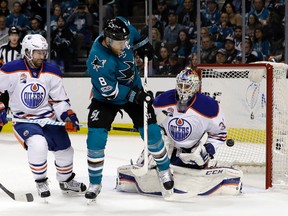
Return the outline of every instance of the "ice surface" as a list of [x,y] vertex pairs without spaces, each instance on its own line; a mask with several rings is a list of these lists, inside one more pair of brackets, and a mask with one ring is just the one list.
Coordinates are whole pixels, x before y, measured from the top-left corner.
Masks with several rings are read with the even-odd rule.
[[[49,216],[90,216],[95,215],[99,216],[112,215],[154,216],[181,215],[210,216],[219,215],[224,216],[247,215],[267,215],[287,212],[287,205],[288,195],[287,191],[278,192],[264,190],[264,178],[262,174],[252,175],[244,175],[243,195],[237,196],[216,196],[192,198],[184,201],[170,202],[164,200],[160,197],[149,197],[137,194],[131,194],[118,192],[114,189],[117,170],[117,166],[129,164],[131,158],[135,161],[140,153],[143,145],[140,137],[130,136],[110,136],[107,143],[104,169],[103,188],[95,204],[88,206],[83,194],[70,197],[62,193],[56,180],[52,152],[48,156],[48,175],[50,182],[51,196],[49,199],[49,203],[45,203],[38,197],[34,181],[28,165],[26,152],[16,140],[12,134],[0,133],[0,182],[11,191],[15,193],[33,193],[35,201],[31,203],[25,202],[18,202],[13,200],[0,189],[0,216]],[[75,151],[74,162],[74,171],[76,174],[76,179],[82,181],[88,185],[88,175],[86,157],[86,135],[76,135],[72,134],[71,137]]]

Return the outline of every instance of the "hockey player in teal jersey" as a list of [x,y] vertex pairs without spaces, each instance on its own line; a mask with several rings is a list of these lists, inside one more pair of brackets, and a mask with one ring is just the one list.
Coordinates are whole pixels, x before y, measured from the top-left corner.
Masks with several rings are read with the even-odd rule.
[[170,169],[170,162],[162,138],[159,126],[156,123],[156,117],[152,106],[153,98],[152,94],[144,92],[139,74],[134,61],[134,51],[141,57],[147,56],[150,61],[153,56],[153,49],[147,38],[140,35],[135,28],[129,21],[122,17],[117,17],[109,20],[105,23],[103,32],[95,41],[91,49],[87,62],[88,73],[91,77],[93,97],[89,108],[88,121],[88,132],[87,145],[88,151],[87,155],[88,159],[88,168],[90,185],[85,195],[87,199],[94,200],[100,192],[105,153],[104,151],[106,144],[109,131],[117,113],[123,110],[129,115],[133,122],[134,127],[138,129],[142,138],[144,134],[143,126],[144,124],[143,114],[144,112],[143,107],[144,99],[148,104],[148,111],[150,116],[148,120],[148,149],[157,163],[159,180],[163,185],[163,189],[172,193],[174,182]]

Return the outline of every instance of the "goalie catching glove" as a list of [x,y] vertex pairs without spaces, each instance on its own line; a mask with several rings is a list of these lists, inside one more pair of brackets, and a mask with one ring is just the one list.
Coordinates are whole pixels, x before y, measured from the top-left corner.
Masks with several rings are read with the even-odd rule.
[[7,114],[5,109],[5,105],[1,102],[0,103],[0,126],[1,126],[5,125],[8,121],[7,120]]
[[131,89],[127,96],[128,101],[134,103],[141,105],[142,105],[144,101],[148,103],[148,104],[152,104],[154,99],[153,98],[153,93],[150,91],[147,92],[147,93],[142,89],[137,88],[139,87],[135,87]]
[[200,145],[193,151],[193,148],[192,150],[193,152],[189,153],[180,153],[179,156],[183,163],[187,164],[196,165],[200,167],[205,167],[208,163],[210,158],[213,159],[213,155],[215,154],[215,150],[214,146],[210,143],[207,143],[203,145]]
[[76,115],[73,111],[69,109],[70,110],[66,110],[68,111],[62,113],[61,117],[60,117],[62,121],[66,122],[65,127],[66,131],[71,132],[76,132],[80,130],[79,123],[79,121]]

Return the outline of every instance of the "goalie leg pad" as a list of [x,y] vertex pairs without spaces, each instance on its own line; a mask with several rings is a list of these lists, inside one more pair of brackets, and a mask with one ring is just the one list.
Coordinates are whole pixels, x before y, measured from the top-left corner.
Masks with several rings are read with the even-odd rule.
[[[241,179],[243,174],[242,171],[232,168],[225,167],[219,168],[214,168],[199,170],[193,169],[174,166],[171,166],[171,168],[174,172],[173,173],[175,185],[174,188],[174,193],[183,194],[196,194],[200,196],[215,195],[236,195],[241,193],[242,185]],[[161,196],[162,189],[158,178],[156,169],[149,170],[147,174],[143,176],[138,177],[133,174],[131,170],[134,168],[133,165],[128,165],[126,166],[122,166],[118,168],[118,175],[116,189],[122,192],[138,193],[146,195],[156,196]]]

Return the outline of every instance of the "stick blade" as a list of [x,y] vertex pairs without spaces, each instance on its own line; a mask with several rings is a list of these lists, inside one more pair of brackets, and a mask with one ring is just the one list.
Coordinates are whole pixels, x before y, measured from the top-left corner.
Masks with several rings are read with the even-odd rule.
[[14,194],[14,200],[16,201],[29,202],[33,202],[34,200],[34,198],[32,194],[30,193],[26,193],[28,194]]

